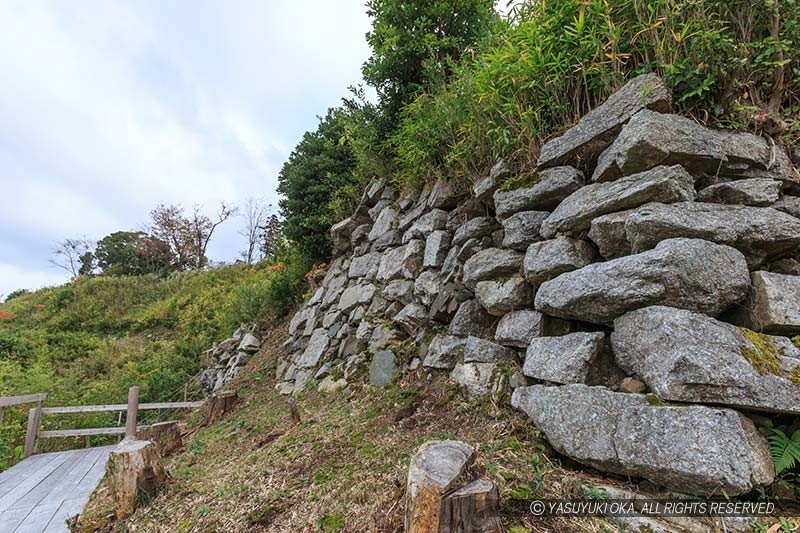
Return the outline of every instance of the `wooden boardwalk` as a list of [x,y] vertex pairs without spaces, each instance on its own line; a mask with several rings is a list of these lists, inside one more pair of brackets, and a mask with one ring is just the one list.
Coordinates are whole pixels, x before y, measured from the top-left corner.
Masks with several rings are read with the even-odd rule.
[[0,474],[0,533],[17,533],[68,532],[65,520],[83,511],[90,495],[103,477],[108,455],[117,446],[107,446],[34,455]]

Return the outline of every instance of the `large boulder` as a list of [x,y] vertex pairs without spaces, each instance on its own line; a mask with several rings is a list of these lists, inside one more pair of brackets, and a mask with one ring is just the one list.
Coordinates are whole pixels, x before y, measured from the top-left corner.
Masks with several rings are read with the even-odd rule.
[[762,178],[754,178],[720,183],[709,186],[699,191],[696,199],[701,202],[706,202],[763,207],[769,206],[780,200],[781,182],[777,180]]
[[625,370],[640,377],[661,400],[700,403],[709,403],[785,413],[800,414],[800,385],[788,379],[791,370],[800,366],[800,360],[783,356],[782,351],[800,355],[800,350],[794,349],[788,341],[748,332],[701,314],[671,307],[655,306],[630,312],[614,320],[615,329],[611,336],[612,345],[618,364]]
[[770,151],[766,139],[747,133],[736,134],[708,129],[685,117],[642,110],[632,117],[611,146],[600,156],[591,181],[609,181],[660,165],[671,165],[680,164],[695,176],[708,175],[735,175],[750,168],[766,169],[769,163]]
[[553,238],[557,233],[577,234],[589,229],[592,220],[602,215],[634,208],[650,202],[659,202],[668,203],[694,200],[694,179],[679,165],[668,167],[662,166],[623,178],[611,183],[596,183],[585,186],[566,198],[544,222],[539,231],[544,238]]
[[543,282],[554,278],[560,274],[581,268],[592,263],[596,254],[592,246],[585,241],[573,239],[568,237],[559,237],[555,239],[531,244],[527,250],[523,262],[523,269],[526,278],[535,290]]
[[791,336],[800,334],[800,275],[787,275],[763,271],[757,271],[752,274],[752,290],[746,305],[739,312],[737,318],[739,323],[751,329],[761,332]]
[[627,476],[642,477],[677,492],[701,495],[739,495],[769,484],[774,480],[774,471],[768,445],[749,419],[732,410],[697,406],[679,407],[651,406],[644,395],[613,392],[605,388],[575,384],[557,387],[535,386],[517,388],[512,395],[512,405],[524,411],[545,435],[553,448],[579,462],[600,470]]
[[749,274],[744,256],[733,248],[697,239],[669,239],[658,244],[654,250],[601,263],[596,263],[571,272],[565,273],[540,285],[535,298],[536,310],[556,317],[579,320],[600,324],[609,324],[617,317],[629,311],[652,305],[667,305],[701,312],[714,317],[745,299],[750,287]]
[[502,221],[504,232],[502,244],[504,248],[508,248],[524,252],[531,243],[541,240],[540,229],[543,222],[551,213],[543,211],[523,211],[515,214]]
[[521,276],[517,275],[505,280],[499,281],[491,280],[481,281],[477,283],[475,291],[476,298],[489,314],[496,316],[502,316],[511,311],[532,306],[533,298],[530,285]]
[[497,190],[494,194],[494,202],[497,218],[502,220],[520,211],[552,210],[565,198],[585,184],[585,178],[582,172],[572,167],[557,167],[539,171],[536,177],[536,182],[530,186],[509,190]]
[[549,337],[539,337],[532,339],[527,349],[523,370],[524,375],[536,379],[560,384],[579,383],[587,383],[590,368],[604,350],[605,344],[605,334],[601,332],[577,332],[561,336]]
[[571,327],[570,322],[548,316],[533,310],[525,309],[511,312],[502,317],[495,331],[495,341],[503,345],[521,348],[527,348],[534,338],[544,336],[554,336],[563,335],[569,332]]
[[479,281],[488,280],[512,276],[520,271],[523,260],[523,255],[516,251],[499,248],[490,248],[478,252],[471,256],[465,263],[463,269],[463,283],[469,288],[474,290]]
[[745,255],[751,268],[761,264],[768,259],[779,257],[786,253],[800,249],[800,220],[770,208],[762,208],[691,202],[682,202],[673,204],[655,203],[643,206],[630,214],[625,221],[625,232],[628,243],[635,253],[652,248],[659,242],[673,237],[698,238],[734,247]]
[[588,113],[572,128],[563,135],[545,143],[542,147],[538,161],[538,167],[543,168],[567,164],[577,165],[580,161],[591,167],[599,154],[612,143],[625,123],[636,113],[645,108],[668,112],[671,106],[671,94],[660,78],[653,74],[645,74],[632,79],[619,90],[610,96],[605,102]]
[[384,387],[391,383],[397,371],[398,371],[396,358],[393,352],[389,350],[383,350],[376,353],[373,357],[369,367],[369,383],[374,386],[380,387]]

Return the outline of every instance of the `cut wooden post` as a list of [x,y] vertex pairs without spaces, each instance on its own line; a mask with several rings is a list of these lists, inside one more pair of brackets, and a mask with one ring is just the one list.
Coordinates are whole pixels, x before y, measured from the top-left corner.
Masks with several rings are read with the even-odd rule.
[[152,499],[156,494],[160,487],[169,480],[169,476],[160,458],[154,442],[125,439],[115,450],[110,453],[106,467],[107,480],[110,491],[115,503],[115,514],[119,520],[133,512],[141,501]]
[[154,442],[161,457],[168,455],[182,448],[182,437],[178,421],[166,421],[143,427],[138,432],[136,437],[140,440],[144,440]]
[[3,413],[4,409],[1,405],[0,408],[0,435],[2,432]]
[[290,398],[288,401],[290,410],[291,417],[294,425],[298,425],[301,423],[301,419],[298,407],[297,408],[296,402],[294,398]]
[[496,485],[488,479],[476,479],[474,464],[475,453],[472,447],[460,441],[432,441],[423,445],[412,459],[407,480],[405,526],[406,533],[499,533],[503,530],[499,515],[499,497]]
[[234,391],[222,391],[222,392],[215,394],[208,403],[209,406],[206,418],[206,425],[210,425],[220,419],[234,408],[238,402],[238,394]]
[[43,399],[38,400],[35,408],[29,410],[28,422],[24,450],[24,458],[28,458],[35,453],[37,441],[41,423],[41,418]]
[[128,394],[128,400],[126,416],[126,429],[125,434],[126,438],[135,438],[137,430],[138,407],[139,399],[139,387],[130,387]]

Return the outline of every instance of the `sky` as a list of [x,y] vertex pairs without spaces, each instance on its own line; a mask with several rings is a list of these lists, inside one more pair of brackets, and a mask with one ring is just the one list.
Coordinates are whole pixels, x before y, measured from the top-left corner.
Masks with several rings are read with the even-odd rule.
[[[318,118],[348,95],[347,87],[361,82],[360,66],[370,54],[364,35],[371,28],[363,0],[0,0],[0,255],[0,296],[20,288],[33,289],[66,282],[70,275],[49,264],[55,244],[66,238],[99,239],[115,231],[144,229],[150,210],[160,203],[177,203],[189,210],[196,203],[211,215],[222,201],[241,205],[249,198],[261,198],[277,207],[277,173],[305,131],[316,129]],[[245,221],[237,218],[222,225],[208,248],[211,261],[234,261],[247,242],[238,233]]]

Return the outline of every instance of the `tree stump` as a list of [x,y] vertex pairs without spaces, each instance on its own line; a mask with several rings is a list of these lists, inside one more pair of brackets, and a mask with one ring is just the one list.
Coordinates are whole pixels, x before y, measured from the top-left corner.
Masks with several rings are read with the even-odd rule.
[[498,515],[499,495],[496,485],[488,479],[476,479],[474,468],[475,450],[466,443],[455,441],[432,441],[423,445],[411,461],[407,482],[405,529],[407,533],[501,533],[502,525]]
[[207,402],[208,408],[205,425],[209,425],[223,418],[225,415],[233,410],[238,402],[238,394],[234,391],[223,391],[212,396],[210,400]]
[[181,430],[177,421],[168,421],[158,423],[139,429],[137,436],[138,440],[150,441],[154,443],[160,456],[164,457],[181,449],[183,444]]
[[162,463],[155,444],[149,441],[125,439],[110,453],[106,467],[106,473],[108,485],[115,504],[115,514],[119,520],[132,513],[137,507],[140,502],[148,501],[156,495],[161,485],[168,481],[169,477]]

